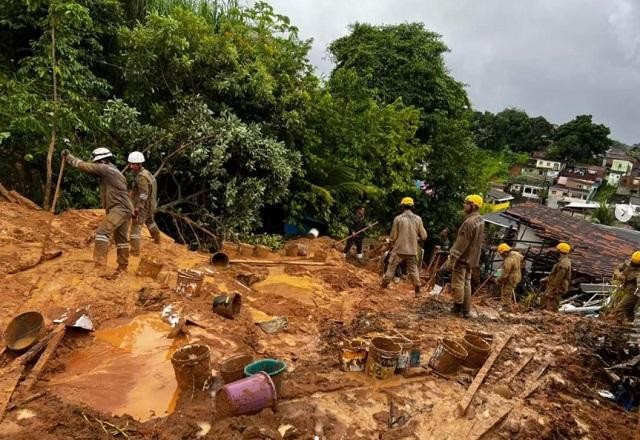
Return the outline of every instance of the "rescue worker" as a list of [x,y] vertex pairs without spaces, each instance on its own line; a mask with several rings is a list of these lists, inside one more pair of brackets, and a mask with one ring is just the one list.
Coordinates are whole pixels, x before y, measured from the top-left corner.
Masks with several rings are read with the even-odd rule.
[[466,217],[459,229],[454,243],[450,250],[449,255],[444,267],[445,270],[451,271],[451,286],[453,293],[453,302],[452,313],[463,318],[470,318],[471,304],[471,276],[474,269],[479,270],[481,247],[484,240],[484,222],[478,211],[483,205],[482,196],[473,194],[465,198],[463,207]]
[[129,154],[128,159],[129,168],[135,175],[135,179],[132,190],[131,197],[134,209],[130,235],[131,254],[135,256],[140,255],[142,225],[146,224],[152,238],[156,244],[160,244],[160,232],[158,227],[154,220],[154,216],[157,205],[157,185],[154,176],[143,166],[145,159],[142,152],[135,151]]
[[74,156],[66,149],[62,151],[62,157],[67,163],[83,172],[99,177],[100,181],[100,190],[102,205],[106,212],[96,231],[93,257],[97,267],[105,267],[111,238],[115,240],[117,251],[117,273],[125,272],[128,265],[129,253],[128,232],[133,210],[127,189],[126,179],[111,161],[113,157],[112,153],[106,148],[97,148],[92,153],[92,163],[82,161]]
[[497,282],[500,287],[501,295],[501,301],[502,305],[506,306],[511,304],[515,296],[515,289],[520,282],[522,277],[522,263],[524,258],[523,255],[516,251],[512,250],[510,246],[506,243],[501,243],[496,250],[503,259],[501,276],[498,278]]
[[390,238],[393,244],[390,259],[382,281],[382,287],[386,288],[394,277],[397,267],[405,261],[407,273],[414,286],[416,296],[420,294],[420,290],[421,284],[417,264],[418,240],[423,241],[427,239],[427,233],[423,225],[422,218],[412,212],[414,202],[411,197],[404,197],[401,201],[402,213],[394,218]]
[[622,321],[623,320],[633,321],[636,304],[637,306],[640,284],[640,251],[635,251],[631,256],[630,260],[622,263],[617,266],[614,271],[614,279],[619,282],[620,287],[623,292],[623,296],[616,306],[612,313],[614,317]]
[[555,247],[559,255],[559,261],[554,265],[550,274],[541,280],[542,283],[546,283],[546,288],[543,296],[545,308],[550,311],[558,311],[561,297],[568,291],[570,285],[571,275],[571,262],[568,256],[572,248],[568,243],[562,242]]
[[365,206],[357,206],[354,213],[349,226],[349,238],[348,238],[342,255],[346,258],[350,250],[354,245],[356,246],[357,258],[361,262],[363,258],[363,244],[364,234],[362,231],[357,235],[352,235],[359,231],[360,231],[366,227],[365,216]]

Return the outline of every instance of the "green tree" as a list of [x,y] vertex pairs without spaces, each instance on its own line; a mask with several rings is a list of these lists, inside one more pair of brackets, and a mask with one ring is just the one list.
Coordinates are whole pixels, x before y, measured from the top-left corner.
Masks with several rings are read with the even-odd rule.
[[530,153],[537,150],[544,150],[552,140],[554,133],[554,127],[542,116],[531,118],[524,111],[510,107],[494,115],[490,112],[475,112],[473,116],[473,132],[476,143],[480,148],[497,151],[508,149],[512,151]]
[[593,123],[591,115],[579,115],[571,121],[559,126],[555,135],[553,144],[549,151],[551,157],[560,159],[569,163],[584,162],[594,162],[595,157],[603,154],[609,149],[613,142],[609,137],[610,129],[604,125]]

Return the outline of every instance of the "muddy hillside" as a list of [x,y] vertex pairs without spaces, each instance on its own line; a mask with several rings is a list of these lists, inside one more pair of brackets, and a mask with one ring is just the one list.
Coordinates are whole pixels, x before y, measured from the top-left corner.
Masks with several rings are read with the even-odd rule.
[[[538,311],[500,310],[495,299],[482,292],[474,296],[472,320],[449,316],[450,300],[447,294],[415,296],[406,280],[382,290],[375,260],[364,266],[345,261],[330,238],[298,239],[278,253],[233,244],[223,247],[231,264],[211,265],[211,255],[189,251],[166,236],[160,246],[143,236],[143,255],[162,265],[159,273],[136,274],[141,259],[133,256],[127,273],[115,279],[105,278],[92,263],[92,237],[100,215],[97,211],[68,211],[53,219],[49,243],[42,259],[42,243],[48,231],[50,214],[24,204],[0,203],[0,328],[4,330],[15,316],[32,310],[44,316],[44,322],[26,322],[38,342],[29,349],[12,350],[4,345],[17,343],[13,335],[6,334],[1,346],[0,437],[16,439],[196,439],[569,439],[577,438],[622,440],[635,438],[637,412],[628,412],[601,392],[612,389],[616,379],[606,367],[622,361],[628,353],[623,329],[599,320]],[[277,369],[243,378],[247,362],[273,359]],[[477,359],[458,355],[466,334],[476,348]],[[186,344],[202,344],[204,352],[180,350]],[[109,269],[115,269],[115,249],[110,250]],[[235,366],[227,359],[240,354]],[[199,271],[189,279],[187,269]]]

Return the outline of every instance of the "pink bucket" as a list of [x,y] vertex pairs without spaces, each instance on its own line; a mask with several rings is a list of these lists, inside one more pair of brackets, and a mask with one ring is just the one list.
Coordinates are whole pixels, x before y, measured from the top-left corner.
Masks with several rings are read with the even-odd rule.
[[259,372],[251,376],[228,384],[222,387],[216,394],[216,408],[218,413],[221,417],[256,413],[267,407],[274,405],[277,399],[276,389],[273,382],[267,373],[263,372]]

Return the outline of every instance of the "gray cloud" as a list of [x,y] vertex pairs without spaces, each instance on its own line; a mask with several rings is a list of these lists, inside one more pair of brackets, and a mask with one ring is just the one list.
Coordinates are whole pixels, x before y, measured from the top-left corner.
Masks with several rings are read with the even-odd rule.
[[640,143],[640,11],[640,0],[459,0],[455,1],[421,0],[362,0],[358,1],[318,0],[269,0],[276,10],[290,17],[300,31],[301,37],[315,39],[310,58],[320,74],[328,74],[333,66],[325,48],[334,40],[348,33],[348,26],[356,21],[377,24],[388,24],[417,21],[425,23],[426,27],[442,35],[451,52],[447,56],[447,63],[454,77],[468,85],[467,89],[475,109],[497,112],[507,107],[520,107],[533,116],[542,115],[554,123],[566,122],[578,114],[592,114],[595,121],[610,126],[614,138],[627,143]]

